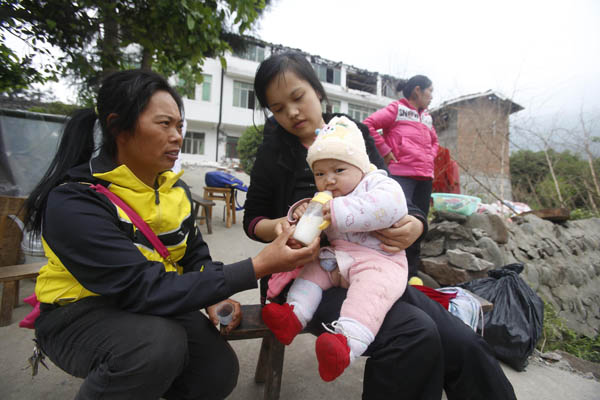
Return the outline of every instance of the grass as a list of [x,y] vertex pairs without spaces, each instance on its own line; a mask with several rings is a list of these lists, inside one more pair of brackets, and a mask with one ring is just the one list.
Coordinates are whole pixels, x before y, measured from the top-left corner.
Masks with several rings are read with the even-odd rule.
[[552,305],[544,300],[544,321],[542,337],[536,348],[542,352],[557,350],[562,350],[582,359],[593,362],[600,363],[600,335],[596,335],[596,337],[592,338],[577,334],[576,332],[568,328],[557,314]]

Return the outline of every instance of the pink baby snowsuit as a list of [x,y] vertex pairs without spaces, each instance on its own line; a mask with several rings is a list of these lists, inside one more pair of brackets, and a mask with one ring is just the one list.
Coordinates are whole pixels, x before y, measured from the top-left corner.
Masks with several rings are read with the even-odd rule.
[[[301,279],[307,280],[316,284],[323,290],[336,286],[348,287],[348,292],[340,313],[341,317],[354,319],[367,328],[375,337],[387,313],[391,307],[401,296],[406,288],[408,269],[404,251],[396,253],[385,253],[379,246],[381,242],[369,232],[389,227],[407,214],[406,200],[399,184],[387,176],[386,171],[378,170],[367,174],[351,194],[335,198],[331,202],[331,225],[325,232],[332,246],[321,249],[321,259],[305,265],[291,289],[290,294],[294,292],[294,285]],[[334,258],[338,267],[330,272],[326,271],[328,260]]]

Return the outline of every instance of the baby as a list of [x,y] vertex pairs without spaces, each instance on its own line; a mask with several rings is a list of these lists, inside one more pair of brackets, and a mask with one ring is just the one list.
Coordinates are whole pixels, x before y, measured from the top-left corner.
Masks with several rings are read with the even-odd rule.
[[317,131],[318,136],[308,151],[307,161],[313,172],[318,191],[330,190],[334,198],[323,206],[324,218],[332,223],[325,231],[331,246],[321,248],[319,260],[305,265],[289,290],[285,304],[269,303],[263,309],[263,320],[280,342],[287,345],[311,320],[321,300],[323,291],[335,286],[348,287],[347,296],[342,306],[339,319],[331,324],[316,340],[316,353],[319,364],[319,373],[324,381],[333,381],[359,356],[363,354],[378,332],[389,309],[403,295],[407,282],[408,269],[404,251],[396,253],[387,253],[380,248],[381,242],[370,232],[389,227],[407,214],[406,200],[400,185],[370,163],[362,135],[355,123],[345,117],[334,117],[323,129]]

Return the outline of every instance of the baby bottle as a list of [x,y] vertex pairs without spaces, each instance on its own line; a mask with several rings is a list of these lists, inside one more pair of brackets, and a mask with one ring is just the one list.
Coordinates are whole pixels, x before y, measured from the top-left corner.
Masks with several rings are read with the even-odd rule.
[[324,221],[322,209],[324,204],[332,199],[332,193],[329,191],[317,192],[309,203],[308,207],[300,219],[293,234],[293,238],[305,245],[309,244],[319,235],[322,230],[327,228],[329,224],[329,221]]

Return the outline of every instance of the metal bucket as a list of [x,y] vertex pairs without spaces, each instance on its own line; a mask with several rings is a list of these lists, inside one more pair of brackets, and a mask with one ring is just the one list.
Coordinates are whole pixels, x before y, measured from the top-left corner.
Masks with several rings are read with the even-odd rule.
[[33,235],[33,232],[27,230],[21,220],[17,216],[13,215],[7,216],[12,219],[19,227],[22,231],[23,235],[21,243],[21,248],[24,258],[23,264],[27,264],[41,262],[47,262],[44,251],[42,243],[41,238]]

